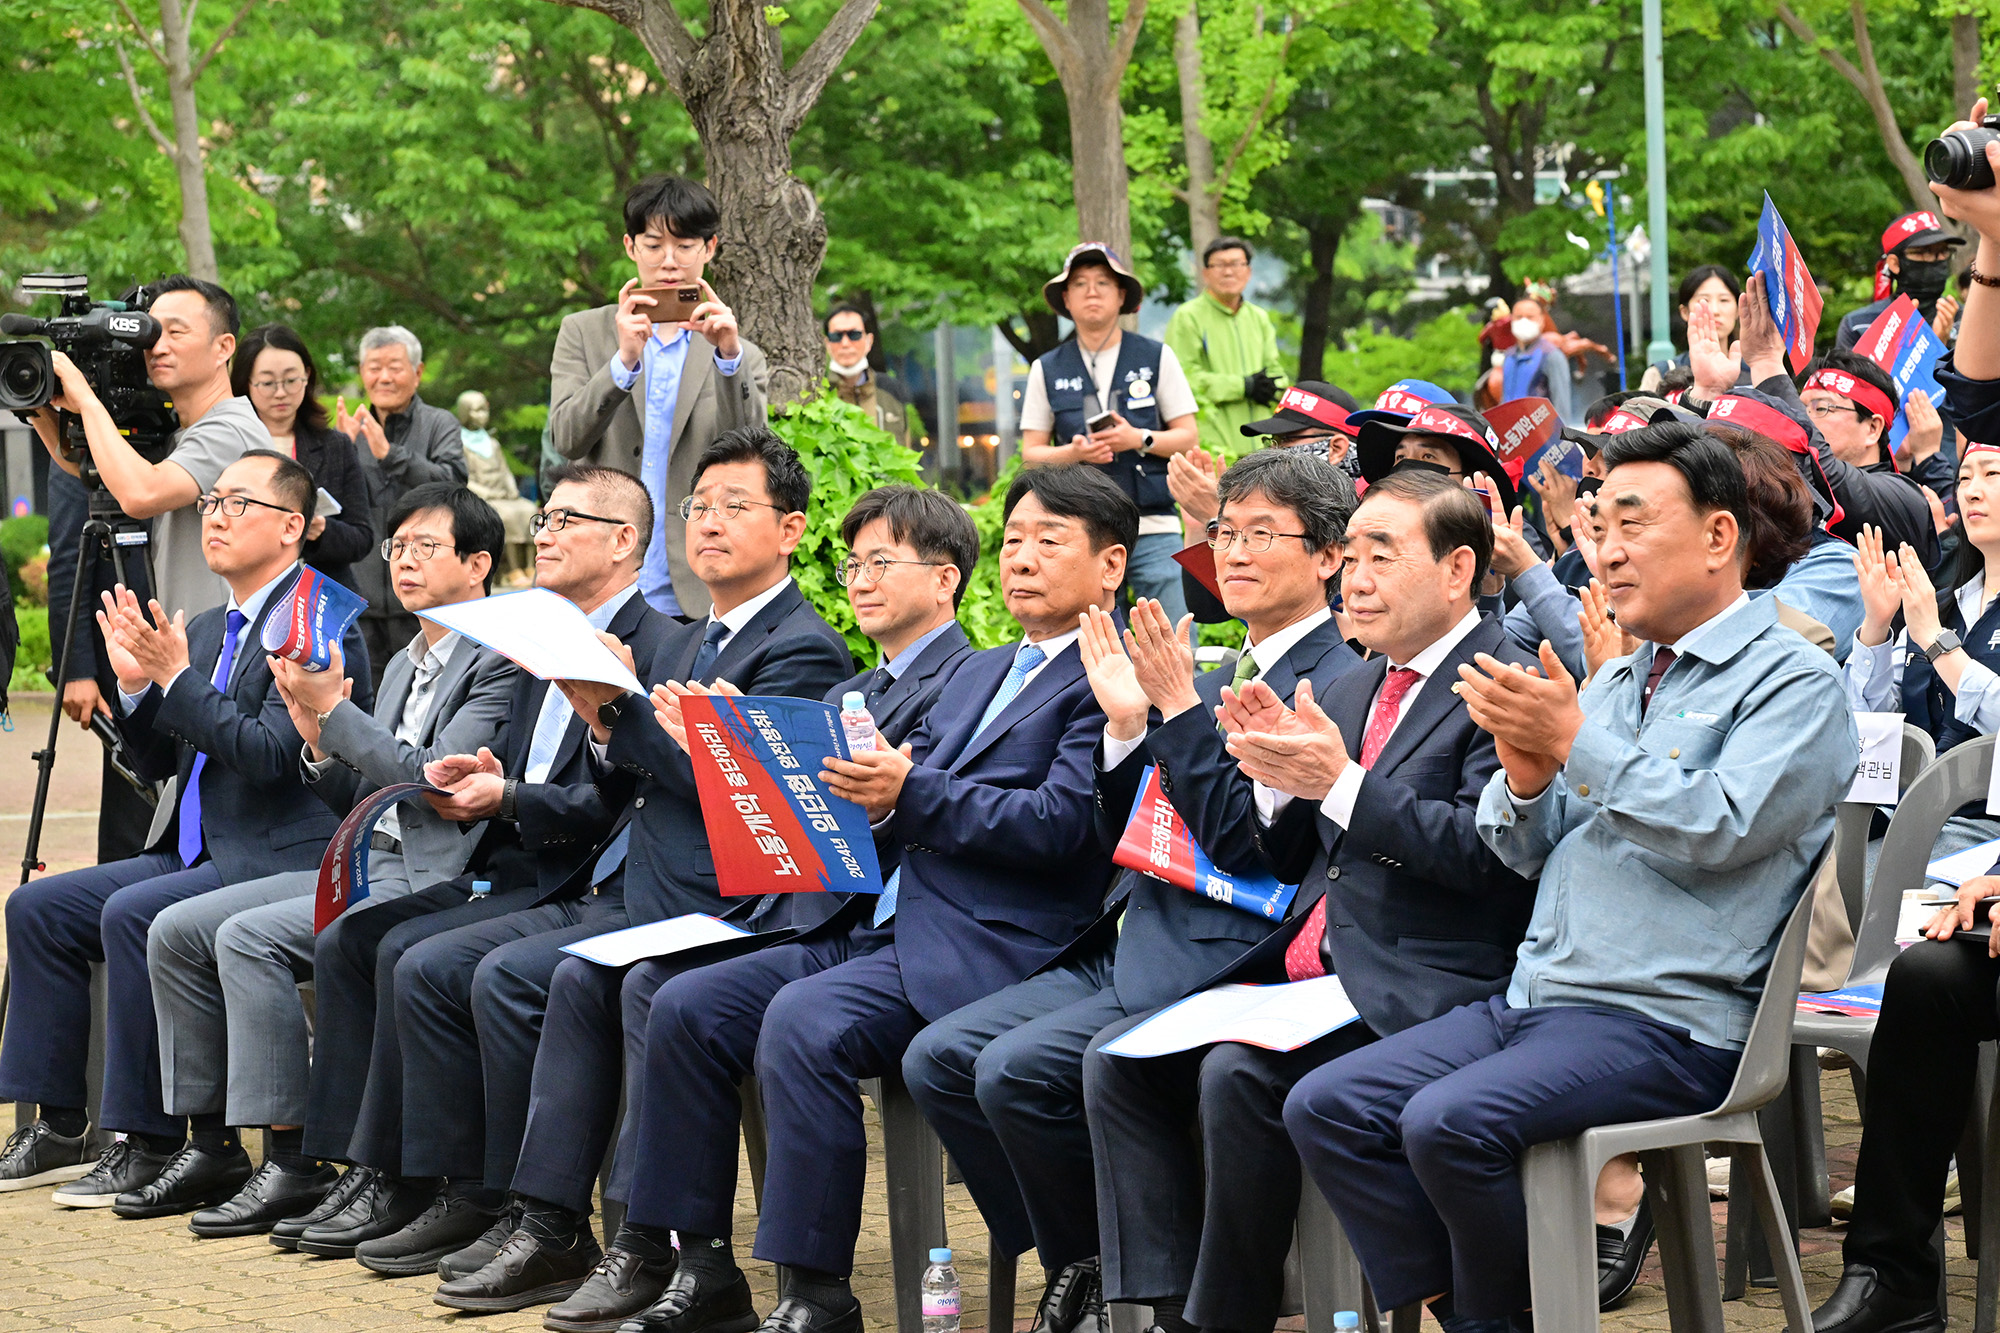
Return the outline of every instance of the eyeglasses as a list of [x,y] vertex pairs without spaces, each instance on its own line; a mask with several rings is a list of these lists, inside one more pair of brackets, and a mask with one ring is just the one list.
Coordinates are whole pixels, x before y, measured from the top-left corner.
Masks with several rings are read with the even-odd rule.
[[1209,529],[1211,534],[1207,544],[1213,549],[1227,553],[1241,540],[1247,551],[1254,553],[1266,552],[1272,549],[1277,539],[1283,537],[1306,539],[1308,534],[1275,532],[1261,527],[1238,529],[1217,523]]
[[847,330],[830,330],[825,335],[826,341],[833,343],[844,341],[860,342],[868,336],[866,330],[845,329]]
[[681,502],[679,512],[683,519],[690,522],[700,522],[713,512],[731,523],[739,520],[750,507],[769,508],[782,514],[791,512],[780,505],[732,498],[716,506],[691,496]]
[[288,393],[296,391],[308,382],[305,376],[291,376],[281,379],[260,379],[251,381],[250,386],[254,391],[267,392],[282,390]]
[[1315,429],[1309,428],[1298,432],[1270,437],[1269,447],[1282,450],[1291,448],[1301,444],[1325,442],[1333,437],[1336,432],[1329,429]]
[[393,562],[407,551],[420,561],[430,561],[440,550],[456,552],[457,548],[426,537],[409,539],[385,539],[379,548],[385,561]]
[[628,520],[594,515],[570,509],[558,509],[539,511],[530,521],[532,531],[538,532],[545,528],[555,532],[563,532],[572,522],[585,521],[615,525],[626,525]]
[[1210,262],[1205,266],[1212,271],[1229,271],[1246,269],[1251,266],[1244,260],[1216,260]]
[[226,516],[232,518],[241,518],[252,504],[287,514],[293,514],[299,511],[246,496],[240,495],[221,496],[204,495],[195,502],[198,512],[205,517],[219,510]]
[[1841,403],[1828,400],[1817,400],[1811,403],[1804,404],[1806,412],[1816,420],[1823,420],[1848,411],[1854,412],[1856,416],[1864,418],[1872,415],[1858,405]]
[[[691,259],[705,251],[708,241],[701,239],[680,239],[672,242],[671,248],[675,257],[684,261]],[[650,258],[658,257],[670,247],[655,235],[645,235],[636,239],[635,248]]]
[[908,565],[928,567],[941,567],[942,562],[895,560],[877,556],[865,561],[849,558],[836,568],[837,582],[844,587],[877,584],[888,572],[890,565]]

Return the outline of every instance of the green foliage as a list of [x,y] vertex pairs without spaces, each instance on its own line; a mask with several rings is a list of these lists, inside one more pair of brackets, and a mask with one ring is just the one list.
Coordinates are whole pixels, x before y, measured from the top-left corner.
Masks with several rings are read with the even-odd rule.
[[864,492],[889,483],[921,484],[919,456],[873,424],[861,409],[827,392],[772,418],[772,429],[796,450],[814,483],[806,531],[792,556],[792,574],[803,595],[828,622],[843,633],[860,662],[874,662],[877,651],[857,625],[845,593],[835,577],[836,566],[848,555],[839,533],[839,522]]
[[1363,326],[1349,331],[1345,347],[1326,353],[1326,376],[1366,403],[1400,378],[1424,379],[1461,393],[1478,364],[1478,325],[1476,308],[1468,306],[1444,313],[1419,326],[1408,339]]
[[26,593],[20,572],[23,565],[32,560],[46,548],[48,543],[48,519],[40,515],[23,515],[0,520],[0,561],[4,561],[5,572],[11,586],[16,606],[23,605]]
[[46,692],[51,689],[51,681],[47,673],[52,664],[48,608],[16,606],[16,614],[21,636],[9,685],[9,693]]
[[1023,467],[1018,452],[1001,467],[987,496],[969,508],[981,541],[981,560],[960,606],[958,619],[977,648],[988,648],[1016,640],[1021,629],[1006,608],[1000,587],[998,558],[1003,526],[1003,502],[1008,489]]

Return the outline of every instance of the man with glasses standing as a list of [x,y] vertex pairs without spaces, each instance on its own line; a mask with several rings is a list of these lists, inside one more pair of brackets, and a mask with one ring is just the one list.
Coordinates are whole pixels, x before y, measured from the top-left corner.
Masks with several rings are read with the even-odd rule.
[[[170,904],[278,869],[314,869],[339,820],[304,785],[297,763],[301,743],[258,642],[265,620],[282,612],[297,580],[316,493],[310,475],[293,460],[269,450],[252,450],[223,470],[199,503],[207,565],[229,588],[228,604],[188,618],[153,605],[151,620],[129,589],[107,596],[98,619],[119,692],[114,711],[136,768],[149,780],[177,777],[176,800],[162,806],[141,856],[38,880],[15,890],[5,904],[11,998],[0,1058],[0,1096],[40,1105],[40,1118],[9,1141],[4,1188],[72,1180],[56,1199],[70,1206],[102,1207],[164,1175],[203,1176],[227,1198],[248,1177],[248,1163],[233,1161],[225,1129],[210,1129],[187,1144],[187,1122],[164,1111],[145,940],[154,915]],[[127,1134],[87,1168],[86,1080],[91,1020],[91,967],[106,965],[105,1069],[97,1128]],[[343,644],[350,661],[365,667],[366,649],[352,630]],[[355,694],[364,708],[373,698],[363,678]]]
[[[634,184],[624,201],[624,247],[638,274],[621,287],[617,302],[567,316],[559,329],[551,367],[550,440],[563,457],[626,471],[643,480],[656,520],[643,548],[642,592],[650,605],[672,616],[699,617],[708,612],[709,594],[686,557],[680,503],[689,495],[696,466],[706,447],[728,430],[765,423],[768,369],[763,352],[740,336],[735,315],[701,276],[717,252],[720,213],[714,196],[698,182],[660,173]],[[660,288],[696,288],[702,298],[687,319],[668,321],[654,311],[658,302],[645,292]]]
[[1273,324],[1266,310],[1245,299],[1251,277],[1252,253],[1247,241],[1226,235],[1207,244],[1202,255],[1202,291],[1177,309],[1167,325],[1163,340],[1173,350],[1200,405],[1198,420],[1200,447],[1221,462],[1242,448],[1239,433],[1252,419],[1278,402],[1283,378]]

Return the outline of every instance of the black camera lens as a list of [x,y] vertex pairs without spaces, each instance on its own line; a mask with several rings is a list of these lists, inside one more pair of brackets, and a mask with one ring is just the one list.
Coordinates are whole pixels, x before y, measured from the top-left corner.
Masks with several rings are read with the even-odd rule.
[[48,347],[38,342],[0,343],[0,410],[29,411],[47,404],[53,395],[55,380],[52,360]]
[[1983,126],[1952,131],[1930,142],[1923,153],[1926,176],[1932,181],[1961,190],[1991,189],[1996,182],[1985,152],[1985,146],[2000,136],[1994,129]]

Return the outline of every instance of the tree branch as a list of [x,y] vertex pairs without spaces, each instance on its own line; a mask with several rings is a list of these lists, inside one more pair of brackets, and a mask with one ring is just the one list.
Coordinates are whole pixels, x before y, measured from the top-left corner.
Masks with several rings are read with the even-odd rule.
[[1859,92],[1873,114],[1885,151],[1898,171],[1911,198],[1920,209],[1930,207],[1933,201],[1922,169],[1904,137],[1877,67],[1869,34],[1864,0],[1850,0],[1850,15],[1862,67],[1857,67],[1791,9],[1786,0],[1774,0],[1774,10],[1781,21],[1803,42],[1818,50],[1831,66]]
[[601,13],[638,35],[658,65],[671,90],[684,101],[687,75],[700,53],[702,43],[696,40],[671,0],[553,0],[557,4]]
[[113,41],[117,56],[135,107],[144,126],[162,152],[171,158],[177,158],[176,146],[162,131],[146,106],[131,62],[121,37],[114,34]]
[[140,43],[162,68],[166,68],[167,63],[165,57],[153,44],[147,35],[146,30],[126,0],[115,0],[117,6],[131,25]]
[[1147,7],[1147,0],[1128,0],[1127,12],[1116,36],[1113,55],[1114,65],[1122,79],[1122,73],[1129,64],[1142,27]]
[[1034,28],[1060,79],[1065,79],[1080,60],[1080,53],[1073,34],[1054,14],[1043,0],[1017,0],[1018,4]]
[[253,7],[257,4],[259,0],[243,0],[242,4],[229,22],[195,64],[189,78],[190,83],[197,82],[209,64]]
[[787,140],[800,127],[821,94],[826,83],[878,9],[880,0],[845,0],[840,9],[794,64],[786,79],[783,133]]
[[1275,96],[1276,86],[1282,76],[1290,44],[1297,29],[1296,15],[1292,24],[1285,32],[1275,68],[1242,135],[1226,156],[1216,175],[1213,189],[1218,200],[1225,191],[1235,165],[1259,132]]

